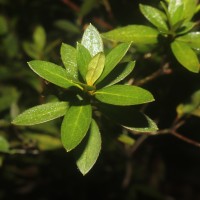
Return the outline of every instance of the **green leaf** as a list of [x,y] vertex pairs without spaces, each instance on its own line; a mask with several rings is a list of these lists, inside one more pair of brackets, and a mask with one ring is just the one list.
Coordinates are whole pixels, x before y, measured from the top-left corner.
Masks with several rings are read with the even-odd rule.
[[0,112],[11,107],[11,105],[17,101],[20,95],[17,90],[13,87],[3,87],[1,88],[0,89]]
[[124,42],[133,42],[133,44],[154,44],[158,42],[157,38],[159,34],[159,32],[158,31],[150,27],[141,25],[131,25],[119,28],[118,28],[102,34],[104,38],[115,41]]
[[97,81],[97,83],[101,82],[115,67],[121,60],[123,58],[130,47],[131,43],[129,42],[127,43],[123,43],[119,45],[110,51],[108,55],[106,57],[105,62],[105,66],[103,72],[100,77]]
[[187,22],[184,21],[183,25],[182,23],[182,27],[180,27],[177,31],[177,36],[180,35],[186,34],[187,33],[192,29],[195,27],[196,23],[194,22],[192,22],[188,21],[190,22],[185,21]]
[[187,45],[188,45],[192,48],[199,50],[200,48],[200,32],[191,32],[187,34],[176,38],[176,40],[182,42],[187,43]]
[[78,71],[76,57],[76,49],[73,47],[67,44],[62,43],[61,50],[61,58],[66,69],[68,77],[71,77],[72,79],[73,81],[73,79],[78,80]]
[[54,103],[49,103],[36,106],[25,111],[21,114],[16,117],[12,122],[13,124],[18,125],[33,125],[46,122],[57,118],[62,116],[65,115],[66,112],[69,106],[67,102],[52,102]]
[[195,13],[197,4],[197,0],[183,0],[184,5],[183,12],[184,18],[187,20],[185,21],[190,21]]
[[80,105],[72,105],[66,114],[62,123],[61,130],[61,140],[63,144],[63,145],[67,151],[70,151],[76,147],[82,140],[85,136],[89,128],[91,121],[91,113],[92,115],[91,105],[88,105],[83,102],[81,102]]
[[88,66],[88,70],[86,76],[86,81],[88,85],[92,86],[95,82],[100,76],[101,75],[104,68],[105,58],[105,57],[104,53],[99,53],[95,55],[90,62]]
[[80,13],[79,11],[79,16],[83,17],[89,13],[94,7],[97,3],[97,0],[84,0],[83,4],[81,6]]
[[89,62],[91,61],[91,56],[88,50],[82,45],[78,43],[77,44],[77,63],[78,69],[83,79],[85,80],[85,79],[88,69]]
[[91,24],[86,28],[86,29],[83,35],[81,43],[85,48],[89,50],[90,54],[93,56],[97,54],[98,53],[103,52],[103,43],[100,35],[96,28]]
[[62,68],[62,67],[50,62],[37,60],[33,60],[33,61],[28,62],[29,65],[32,70],[41,77],[50,82],[61,87],[66,88],[73,86],[80,87],[80,86],[76,84],[69,79],[67,78],[67,74],[66,70]]
[[192,114],[196,116],[200,115],[199,114],[200,106],[200,90],[198,90],[194,92],[190,98],[190,99],[185,102],[178,105],[176,111],[177,109],[178,116],[181,117],[185,115]]
[[124,105],[134,105],[141,104],[149,102],[154,101],[154,99],[152,95],[149,91],[146,90],[136,86],[124,85],[113,85],[115,86],[111,86],[98,90],[94,93],[97,100],[98,99],[100,101],[109,104],[126,106]]
[[197,56],[193,50],[185,43],[175,40],[172,44],[171,42],[171,48],[174,55],[180,64],[184,66],[187,69],[192,72],[197,73],[199,72],[199,62]]
[[44,28],[41,26],[37,26],[33,34],[33,38],[34,42],[36,45],[38,49],[38,50],[42,50],[45,46],[46,42],[46,34]]
[[151,134],[155,134],[155,130],[156,132],[158,129],[156,124],[148,117],[144,114],[136,110],[134,106],[117,106],[105,104],[99,104],[99,106],[98,107],[103,114],[110,119],[119,124],[130,130],[138,132],[151,132]]
[[34,43],[26,42],[26,41],[22,43],[23,47],[23,48],[26,54],[32,58],[35,59],[39,59],[40,57],[40,52],[38,52],[38,51],[35,44]]
[[7,153],[9,152],[9,143],[8,142],[4,137],[0,136],[0,152]]
[[79,34],[80,34],[80,30],[78,26],[74,23],[70,21],[66,20],[65,20],[59,19],[61,20],[56,20],[54,24],[56,27],[66,32],[66,33]]
[[49,135],[45,135],[41,133],[40,134],[38,133],[34,133],[26,132],[26,133],[22,135],[26,140],[36,141],[36,143],[40,151],[43,151],[54,150],[62,147],[62,143],[61,143],[60,139],[54,136]]
[[132,146],[135,142],[135,139],[134,139],[126,134],[122,134],[117,138],[118,140],[119,141],[127,145],[128,145]]
[[140,10],[142,13],[147,19],[148,20],[159,29],[162,30],[167,31],[168,29],[166,22],[167,20],[166,15],[161,11],[151,6],[144,5],[140,4]]
[[8,25],[6,20],[4,16],[0,15],[0,35],[3,35],[7,33],[8,31]]
[[95,121],[93,120],[92,120],[89,131],[88,131],[87,135],[84,139],[82,143],[77,147],[76,156],[76,163],[79,169],[83,175],[87,174],[93,166],[95,163],[99,155],[101,148],[101,136],[97,125]]
[[121,81],[122,80],[132,72],[135,66],[135,61],[131,61],[125,66],[124,67],[124,63],[120,65],[117,65],[111,73],[107,76],[106,77],[103,81],[98,84],[97,87],[100,88],[107,86],[110,86],[115,84]]
[[168,10],[171,24],[174,25],[178,22],[182,20],[183,18],[183,8],[184,8],[182,0],[170,0],[169,3]]

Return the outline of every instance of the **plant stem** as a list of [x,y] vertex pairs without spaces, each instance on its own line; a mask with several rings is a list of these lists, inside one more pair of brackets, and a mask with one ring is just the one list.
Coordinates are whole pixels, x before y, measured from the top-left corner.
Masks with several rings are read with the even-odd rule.
[[152,73],[152,74],[148,76],[143,79],[139,80],[134,83],[134,85],[139,86],[143,85],[153,80],[162,75],[169,74],[173,73],[172,72],[172,71],[169,67],[169,63],[165,63],[162,68],[160,68],[156,71]]

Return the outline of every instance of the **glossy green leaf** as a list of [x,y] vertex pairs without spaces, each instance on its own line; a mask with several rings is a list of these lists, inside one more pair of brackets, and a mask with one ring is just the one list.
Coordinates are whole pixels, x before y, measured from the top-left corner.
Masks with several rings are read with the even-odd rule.
[[186,43],[192,48],[199,50],[200,48],[200,32],[191,32],[187,34],[179,37],[178,36],[176,40],[182,42]]
[[110,86],[96,91],[95,94],[96,99],[97,99],[100,101],[109,104],[126,106],[124,105],[134,105],[141,104],[149,102],[154,101],[154,99],[152,95],[149,91],[146,90],[136,86],[124,85],[113,85],[115,86]]
[[184,4],[183,14],[185,19],[187,20],[185,21],[187,21],[191,20],[193,16],[195,13],[197,4],[197,0],[182,0]]
[[61,50],[61,58],[66,69],[68,77],[71,77],[72,79],[73,81],[73,79],[78,80],[78,71],[76,57],[76,49],[73,47],[67,44],[62,43]]
[[192,72],[197,73],[199,72],[199,62],[197,56],[193,50],[185,43],[175,40],[171,45],[171,48],[174,55],[180,64],[184,66],[187,69]]
[[91,169],[95,163],[99,155],[101,148],[101,136],[97,125],[95,121],[93,120],[92,120],[89,131],[88,131],[87,135],[84,139],[82,143],[77,147],[76,154],[76,163],[79,169],[83,175],[87,174]]
[[106,57],[105,62],[105,66],[102,74],[98,80],[97,79],[97,83],[101,82],[116,66],[121,60],[123,58],[130,47],[131,43],[129,42],[127,43],[123,43],[119,45],[110,51],[108,55]]
[[82,140],[85,136],[89,128],[91,121],[91,113],[92,115],[91,105],[84,104],[84,102],[82,103],[80,103],[80,105],[72,105],[66,114],[62,123],[61,130],[61,140],[66,150],[69,151],[75,148]]
[[67,79],[67,74],[66,70],[59,66],[55,64],[50,62],[37,60],[33,60],[33,61],[28,62],[29,65],[32,70],[41,77],[50,82],[61,87],[66,88],[73,86],[75,86],[79,87],[78,85],[73,82],[68,78]]
[[[43,151],[54,150],[62,147],[62,144],[59,138],[56,137],[51,135],[45,135],[42,133],[36,133],[27,132],[21,136],[23,137],[27,140],[35,141],[40,151]],[[27,142],[28,144],[28,141]]]
[[81,43],[84,47],[88,49],[88,50],[92,56],[96,55],[98,53],[103,52],[103,43],[100,35],[96,28],[91,24],[86,28],[86,29],[83,35]]
[[121,81],[132,72],[135,66],[135,61],[130,61],[128,64],[124,65],[124,63],[116,66],[108,76],[106,76],[104,80],[97,85],[97,88],[101,88],[106,86],[110,86],[115,84]]
[[171,24],[174,25],[178,22],[183,19],[183,10],[184,6],[183,5],[183,1],[181,0],[170,0],[169,3],[168,10]]
[[67,102],[52,102],[54,103],[49,103],[36,106],[25,111],[16,117],[12,122],[13,124],[18,125],[33,125],[46,122],[57,118],[63,116],[67,112],[68,106],[69,106]]
[[165,14],[161,11],[151,6],[145,5],[140,4],[140,10],[142,13],[147,19],[148,20],[159,29],[162,30],[167,31],[168,29],[166,22],[167,19]]
[[105,57],[104,53],[99,53],[95,55],[90,62],[88,66],[88,70],[86,76],[86,80],[87,84],[92,86],[95,82],[100,76],[101,75],[104,68],[105,61]]
[[39,50],[42,50],[44,47],[46,43],[46,34],[44,28],[41,26],[37,26],[33,34],[33,38],[34,42]]
[[154,44],[158,42],[157,39],[159,32],[156,30],[150,27],[142,25],[130,25],[124,27],[118,28],[102,34],[104,38],[115,41],[124,42],[133,42],[133,44]]
[[8,142],[4,137],[0,136],[0,152],[7,153],[9,152],[9,143]]
[[98,107],[103,114],[110,119],[119,124],[130,130],[138,132],[151,132],[151,134],[155,134],[155,131],[159,129],[158,128],[154,121],[142,113],[136,110],[134,106],[117,106],[105,104],[99,104],[99,106]]
[[88,69],[89,62],[91,61],[91,56],[88,50],[82,45],[78,43],[77,44],[77,63],[78,69],[83,79],[85,80],[85,79]]

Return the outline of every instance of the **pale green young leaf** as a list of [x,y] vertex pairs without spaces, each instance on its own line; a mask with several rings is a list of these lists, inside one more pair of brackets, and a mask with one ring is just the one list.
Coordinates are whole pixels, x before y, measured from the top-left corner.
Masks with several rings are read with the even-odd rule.
[[133,146],[136,140],[128,135],[126,134],[122,134],[120,135],[119,135],[118,139],[117,137],[118,141],[119,141],[127,145]]
[[67,44],[63,43],[62,42],[61,51],[61,58],[66,69],[68,77],[71,77],[72,79],[73,81],[73,79],[78,80],[78,71],[76,57],[76,49],[73,47]]
[[187,45],[188,45],[192,48],[199,50],[200,48],[200,32],[191,32],[182,36],[177,37],[176,40],[182,42],[187,43]]
[[116,66],[121,60],[125,55],[130,47],[131,43],[129,42],[125,43],[120,44],[109,52],[109,53],[106,57],[105,62],[105,66],[103,71],[100,77],[97,81],[97,83],[101,82]]
[[170,21],[171,25],[175,25],[178,22],[183,19],[183,0],[170,0],[169,3],[168,7],[168,11],[170,19]]
[[180,64],[184,66],[187,69],[192,72],[197,73],[199,72],[200,65],[199,64],[198,58],[194,51],[185,43],[176,40],[172,43],[171,44],[171,48],[174,55]]
[[172,26],[177,27],[177,25],[181,26],[184,21],[183,14],[183,8],[184,8],[182,4],[178,6],[174,12],[175,13],[168,13],[171,14],[170,17],[170,21]]
[[33,60],[33,61],[28,62],[29,65],[32,70],[41,77],[50,82],[61,87],[66,88],[73,86],[80,87],[80,86],[76,84],[71,80],[68,78],[66,70],[62,68],[62,67],[50,62],[37,60]]
[[37,26],[33,34],[33,38],[34,42],[36,45],[38,49],[38,50],[42,50],[44,47],[46,43],[46,34],[44,28],[41,26]]
[[167,20],[166,15],[161,11],[151,6],[145,5],[140,4],[140,10],[142,13],[147,19],[148,20],[159,29],[162,31],[167,31],[168,29],[166,22]]
[[97,85],[98,88],[101,88],[107,86],[105,87],[113,85],[121,81],[132,72],[135,66],[135,61],[130,61],[129,63],[124,66],[124,63],[120,65],[117,65],[108,76],[104,77],[106,78],[98,84]]
[[61,130],[61,140],[64,147],[67,151],[70,151],[76,147],[82,140],[85,136],[89,128],[91,122],[91,118],[92,112],[91,105],[83,103],[80,102],[80,105],[73,105],[71,106],[66,114],[62,123]]
[[104,103],[116,105],[120,105],[124,106],[129,105],[136,105],[146,103],[153,101],[154,101],[153,95],[148,91],[139,87],[135,86],[125,85],[116,85],[112,86],[106,87],[96,91],[94,94],[95,94],[95,98]]
[[101,137],[100,132],[96,123],[94,120],[92,120],[89,131],[88,131],[87,135],[84,139],[82,143],[77,147],[76,152],[76,163],[79,169],[83,175],[87,174],[91,169],[97,160],[98,157],[101,149]]
[[105,57],[104,53],[99,53],[95,55],[90,62],[88,66],[88,70],[86,76],[86,81],[88,85],[92,86],[95,82],[100,76],[101,75],[104,68],[105,58]]
[[100,35],[96,28],[91,24],[86,28],[86,30],[84,32],[81,43],[87,50],[88,48],[88,50],[92,56],[96,55],[98,53],[103,52],[103,43]]
[[121,42],[133,42],[133,44],[155,44],[158,42],[157,37],[158,39],[159,32],[156,30],[150,27],[142,25],[131,25],[119,28],[118,28],[102,34],[103,37],[110,40]]
[[155,134],[158,129],[158,128],[154,121],[152,120],[147,116],[137,110],[136,110],[135,106],[120,106],[105,104],[99,104],[98,107],[103,114],[111,120],[121,125],[127,129],[138,132],[148,132],[152,134]]
[[12,124],[19,125],[33,125],[43,123],[60,117],[64,115],[67,111],[69,106],[67,102],[55,102],[51,103],[48,103],[36,106],[29,109],[25,111],[16,117],[12,122]]
[[0,136],[0,152],[7,153],[9,152],[9,143],[8,142],[4,137]]
[[88,70],[88,65],[91,60],[91,56],[89,52],[84,46],[79,43],[77,43],[77,56],[76,54],[77,59],[77,63],[78,69],[83,79],[84,81]]

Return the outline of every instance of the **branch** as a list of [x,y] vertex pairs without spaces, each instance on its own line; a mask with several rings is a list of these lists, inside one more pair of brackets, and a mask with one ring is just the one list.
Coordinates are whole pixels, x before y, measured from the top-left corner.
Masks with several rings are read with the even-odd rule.
[[169,67],[169,63],[165,63],[163,66],[156,71],[150,75],[146,77],[143,79],[139,80],[134,83],[134,85],[139,86],[143,85],[147,83],[152,80],[153,80],[162,75],[171,74],[172,72],[172,71]]

